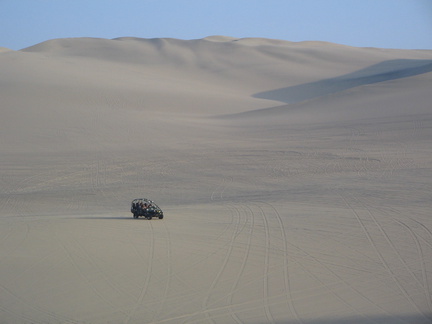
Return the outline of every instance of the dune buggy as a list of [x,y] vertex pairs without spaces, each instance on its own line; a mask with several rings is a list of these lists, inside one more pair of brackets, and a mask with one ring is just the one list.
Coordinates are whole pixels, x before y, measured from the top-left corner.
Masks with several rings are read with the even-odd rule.
[[131,203],[131,211],[133,215],[133,218],[145,217],[145,218],[150,220],[154,217],[156,217],[162,220],[164,216],[162,210],[156,204],[154,201],[144,198],[136,198],[138,199],[134,199]]

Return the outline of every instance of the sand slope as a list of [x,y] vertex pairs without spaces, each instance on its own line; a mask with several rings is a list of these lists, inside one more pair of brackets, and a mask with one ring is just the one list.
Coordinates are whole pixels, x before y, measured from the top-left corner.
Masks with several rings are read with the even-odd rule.
[[[55,39],[18,51],[0,50],[0,323],[302,323],[306,324],[349,323],[432,323],[432,220],[430,216],[432,184],[432,51],[357,48],[321,42],[296,43],[258,38],[237,39],[221,35],[195,40],[119,38],[112,40],[91,38]],[[128,210],[131,199],[143,196],[156,200],[166,214],[165,220],[133,220]]]

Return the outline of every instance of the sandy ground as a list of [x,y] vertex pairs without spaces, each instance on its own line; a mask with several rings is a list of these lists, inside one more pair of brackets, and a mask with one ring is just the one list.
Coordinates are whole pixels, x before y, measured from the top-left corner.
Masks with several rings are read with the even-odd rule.
[[[198,40],[119,38],[114,40],[81,38],[52,40],[20,51],[0,50],[0,323],[300,323],[307,324],[432,323],[432,51],[355,48],[319,42],[294,43],[267,39],[235,39],[227,37],[214,37]],[[139,197],[153,198],[165,212],[164,220],[133,219],[129,211],[131,199]]]

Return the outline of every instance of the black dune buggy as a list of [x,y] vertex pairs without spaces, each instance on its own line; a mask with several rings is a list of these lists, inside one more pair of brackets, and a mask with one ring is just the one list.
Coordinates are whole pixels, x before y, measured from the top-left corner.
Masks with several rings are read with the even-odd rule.
[[133,215],[133,218],[139,218],[140,216],[144,217],[149,220],[153,218],[153,217],[157,217],[162,220],[164,216],[162,210],[158,207],[154,201],[148,199],[142,198],[137,198],[132,201],[131,206],[131,211]]

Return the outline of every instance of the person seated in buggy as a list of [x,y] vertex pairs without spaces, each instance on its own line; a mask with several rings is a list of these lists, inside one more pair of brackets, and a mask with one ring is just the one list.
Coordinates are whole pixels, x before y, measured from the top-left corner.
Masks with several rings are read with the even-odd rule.
[[161,209],[151,200],[143,198],[137,198],[139,199],[134,199],[131,204],[131,211],[132,213],[134,218],[139,218],[137,217],[143,216],[147,219],[152,219],[152,217],[158,217],[159,219],[163,219],[163,213]]

